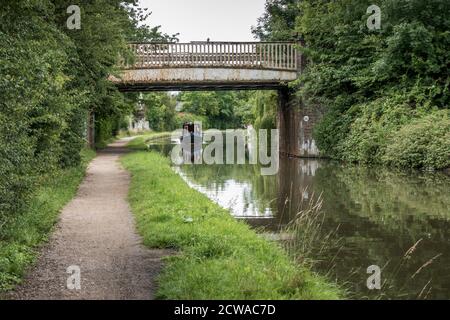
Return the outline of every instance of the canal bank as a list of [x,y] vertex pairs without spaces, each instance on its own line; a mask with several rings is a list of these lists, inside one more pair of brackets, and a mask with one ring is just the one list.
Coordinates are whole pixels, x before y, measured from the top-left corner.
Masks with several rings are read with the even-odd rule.
[[[288,256],[278,243],[269,241],[260,236],[245,222],[234,219],[228,210],[224,209],[199,192],[191,188],[172,169],[168,158],[155,152],[138,151],[122,157],[122,163],[132,176],[129,200],[136,219],[138,229],[143,238],[145,245],[154,248],[170,248],[178,250],[179,254],[167,259],[165,268],[159,278],[159,287],[156,297],[164,299],[336,299],[343,296],[342,291],[324,278],[312,272],[304,266],[296,264]],[[132,145],[137,146],[136,140]]]
[[[347,297],[359,299],[378,299],[382,297],[393,299],[447,299],[450,295],[450,275],[447,270],[450,259],[450,197],[448,191],[450,187],[450,177],[440,172],[424,172],[416,170],[395,170],[387,168],[346,165],[335,161],[291,158],[281,157],[278,175],[262,176],[258,165],[172,165],[172,169],[178,173],[189,186],[204,194],[210,199],[229,211],[236,219],[243,220],[259,233],[263,233],[270,239],[279,239],[284,247],[288,243],[289,252],[295,257],[305,257],[305,249],[315,271],[337,280],[340,285],[346,289]],[[299,211],[307,212],[319,202],[319,196],[321,201],[320,218],[320,228],[312,244],[301,232],[303,228],[291,230],[298,225]],[[381,279],[383,283],[382,290],[369,290],[366,285],[368,275],[367,268],[372,265],[383,267]],[[169,139],[159,139],[148,142],[150,149],[168,157],[173,147]],[[309,244],[304,247],[305,239]]]

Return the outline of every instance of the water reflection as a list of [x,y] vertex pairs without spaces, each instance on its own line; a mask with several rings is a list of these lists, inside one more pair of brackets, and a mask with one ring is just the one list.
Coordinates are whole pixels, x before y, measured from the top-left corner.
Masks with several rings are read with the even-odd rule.
[[[358,298],[364,297],[415,298],[422,292],[421,297],[445,299],[450,299],[450,177],[440,173],[394,172],[384,169],[370,169],[353,166],[345,166],[327,161],[282,158],[280,162],[280,170],[276,176],[261,176],[259,165],[184,165],[175,169],[189,184],[224,207],[229,208],[235,217],[244,218],[252,225],[275,231],[288,224],[308,201],[322,194],[324,218],[322,231],[325,235],[339,227],[335,236],[340,240],[340,245],[317,257],[321,262],[317,264],[318,270],[336,277],[340,283],[347,282],[349,290]],[[371,265],[385,266],[382,273],[382,281],[388,280],[381,291],[369,291],[366,286],[366,268]],[[151,148],[167,155],[171,149],[170,145],[159,142]],[[401,260],[406,251],[419,241],[409,260]],[[422,269],[432,258],[436,257],[431,264]]]
[[[237,178],[241,173],[245,172],[245,168],[239,168],[242,170],[231,170],[233,167],[222,169],[218,166],[208,166],[209,170],[196,166],[174,167],[174,170],[193,188],[203,193],[223,207],[229,209],[236,218],[257,219],[271,219],[275,216],[269,204],[270,201],[266,201],[255,192],[252,181],[248,181],[245,177]],[[210,180],[211,177],[217,177]],[[253,169],[249,166],[248,169]]]
[[[284,212],[284,220],[289,221],[301,205],[301,191],[307,186],[310,192],[323,193],[324,234],[339,226],[336,237],[342,240],[340,246],[323,257],[323,263],[317,266],[326,272],[332,267],[332,274],[349,282],[351,290],[358,296],[378,297],[383,294],[392,298],[415,298],[424,289],[422,296],[426,296],[430,286],[434,287],[427,297],[446,299],[450,298],[450,193],[450,178],[442,174],[426,174],[415,172],[408,174],[379,169],[370,169],[352,166],[343,166],[327,162],[319,162],[314,174],[305,173],[305,164],[312,160],[291,159],[283,162],[279,177],[279,199],[287,199],[290,207],[286,210],[284,204],[280,204],[278,212]],[[381,292],[369,291],[366,286],[366,268],[371,265],[386,266],[382,274],[392,288]],[[406,251],[422,238],[410,259],[399,266]],[[429,260],[441,254],[432,264],[413,277],[416,271]],[[333,266],[329,266],[330,257],[336,255]]]

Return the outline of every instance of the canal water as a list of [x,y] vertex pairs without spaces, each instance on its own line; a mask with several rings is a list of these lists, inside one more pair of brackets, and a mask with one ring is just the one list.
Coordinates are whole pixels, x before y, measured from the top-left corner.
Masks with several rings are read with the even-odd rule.
[[[189,185],[231,211],[236,218],[243,219],[263,234],[280,241],[290,243],[296,239],[289,232],[294,221],[298,220],[299,214],[321,201],[318,233],[321,240],[317,242],[312,253],[313,268],[347,290],[349,298],[432,299],[450,299],[450,177],[442,173],[405,172],[379,168],[371,169],[324,160],[312,160],[282,157],[278,174],[273,176],[261,176],[259,165],[184,165],[172,167]],[[367,268],[373,265],[380,267],[382,288],[369,290],[367,286],[368,272]],[[168,155],[173,147],[168,140],[156,140],[150,145],[150,149]],[[306,241],[304,237],[298,241]]]

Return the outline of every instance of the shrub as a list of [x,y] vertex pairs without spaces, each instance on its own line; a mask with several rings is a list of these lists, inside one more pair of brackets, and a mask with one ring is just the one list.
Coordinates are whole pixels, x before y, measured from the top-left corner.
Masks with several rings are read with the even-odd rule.
[[416,120],[411,123],[404,126],[399,130],[392,134],[387,144],[385,155],[383,157],[383,161],[394,166],[401,167],[435,169],[441,169],[450,167],[450,122],[448,110],[441,110]]
[[348,134],[343,138],[337,142],[337,148],[341,158],[347,161],[369,164],[380,164],[388,141],[388,136],[399,129],[402,124],[408,123],[414,114],[410,108],[402,102],[401,104],[402,99],[397,97],[387,97],[368,103],[355,106],[358,110],[358,114],[350,125]]

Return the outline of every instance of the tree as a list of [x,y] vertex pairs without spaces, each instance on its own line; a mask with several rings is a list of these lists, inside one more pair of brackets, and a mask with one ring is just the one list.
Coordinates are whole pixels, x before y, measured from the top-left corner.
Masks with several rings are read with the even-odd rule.
[[257,20],[257,26],[252,27],[252,32],[257,39],[264,41],[289,41],[295,39],[295,26],[296,18],[299,14],[299,0],[266,0],[265,11],[263,15]]
[[175,129],[177,125],[176,120],[176,113],[175,108],[177,103],[174,97],[167,93],[149,93],[143,95],[143,101],[147,109],[147,118],[149,122],[151,129],[157,131],[171,131]]
[[[370,164],[374,163],[418,167],[441,168],[450,166],[450,148],[448,123],[449,90],[450,84],[448,69],[450,57],[448,53],[450,21],[445,17],[450,8],[450,2],[443,0],[383,0],[377,3],[381,10],[381,30],[372,30],[366,26],[370,14],[367,10],[372,3],[366,0],[319,1],[311,0],[294,1],[280,0],[267,0],[265,13],[258,21],[258,26],[253,29],[254,35],[263,40],[289,40],[288,34],[295,33],[305,40],[306,47],[300,49],[310,62],[298,82],[301,86],[299,94],[304,103],[323,106],[327,111],[323,119],[316,127],[314,135],[322,153],[334,158]],[[429,137],[420,145],[433,146],[433,139],[449,142],[438,148],[426,147],[414,161],[403,161],[399,153],[396,159],[391,150],[402,149],[393,145],[401,142],[395,137],[399,134],[412,142],[417,136],[405,137],[413,132],[413,128],[424,130],[422,137]],[[427,125],[419,126],[418,122],[428,123],[430,117],[441,124],[439,131],[435,126]],[[424,158],[437,160],[430,162]]]
[[221,129],[242,127],[244,125],[242,116],[243,112],[242,107],[239,114],[237,111],[241,102],[237,93],[235,92],[214,92],[185,92],[181,93],[179,99],[183,104],[183,111],[191,113],[196,115],[203,116],[207,119],[208,126],[212,128]]
[[137,24],[143,15],[134,9],[138,1],[100,0],[85,0],[77,1],[81,11],[81,29],[68,29],[66,23],[68,18],[67,9],[73,2],[62,0],[19,0],[2,3],[0,10],[0,42],[0,121],[0,239],[3,235],[1,227],[26,207],[29,197],[45,176],[57,172],[60,168],[79,165],[80,151],[85,145],[84,136],[86,127],[87,111],[96,112],[98,138],[107,139],[116,131],[122,117],[132,110],[134,95],[122,95],[106,78],[116,71],[119,56],[129,54],[127,43],[130,39],[156,39],[169,38],[157,29]]

